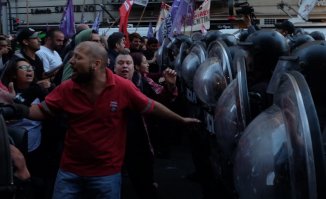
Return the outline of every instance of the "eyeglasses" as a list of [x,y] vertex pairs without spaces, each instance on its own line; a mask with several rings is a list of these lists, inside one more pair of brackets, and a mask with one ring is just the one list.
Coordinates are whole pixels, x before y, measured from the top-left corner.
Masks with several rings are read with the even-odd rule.
[[31,71],[35,69],[33,66],[29,65],[20,65],[22,66],[17,66],[17,69],[27,71]]

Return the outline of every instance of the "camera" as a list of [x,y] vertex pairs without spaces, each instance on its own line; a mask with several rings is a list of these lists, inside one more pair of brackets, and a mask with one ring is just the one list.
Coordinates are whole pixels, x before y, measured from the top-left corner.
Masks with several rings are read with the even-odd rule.
[[236,14],[237,16],[244,15],[254,16],[254,8],[251,6],[250,6],[248,2],[245,2],[241,3],[236,3],[235,2],[234,7],[239,9],[234,10],[236,11]]

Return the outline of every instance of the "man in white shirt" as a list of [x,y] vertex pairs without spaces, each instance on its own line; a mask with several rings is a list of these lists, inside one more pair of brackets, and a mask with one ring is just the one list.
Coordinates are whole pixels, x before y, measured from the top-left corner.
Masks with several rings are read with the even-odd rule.
[[61,50],[63,47],[64,39],[64,35],[60,30],[56,29],[52,29],[47,32],[47,35],[45,39],[45,44],[35,53],[39,56],[43,63],[45,74],[51,76],[62,64],[62,60],[60,56],[57,51]]

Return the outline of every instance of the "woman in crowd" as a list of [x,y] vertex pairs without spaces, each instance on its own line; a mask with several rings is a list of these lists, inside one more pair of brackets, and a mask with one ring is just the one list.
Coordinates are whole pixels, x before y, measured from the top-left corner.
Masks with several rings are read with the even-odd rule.
[[[2,83],[6,86],[8,86],[10,82],[13,82],[14,89],[16,93],[15,102],[30,106],[44,100],[45,97],[51,88],[51,84],[41,86],[36,83],[34,71],[34,67],[30,65],[28,61],[22,58],[12,58],[9,62],[3,76]],[[40,146],[41,142],[41,121],[34,121],[24,118],[20,120],[10,121],[8,124],[9,127],[18,128],[22,128],[26,130],[28,139],[27,147],[28,149],[27,157],[26,158],[28,170],[30,171],[32,178],[32,183],[36,182],[41,183],[43,177],[45,172],[45,168],[42,163],[44,162],[43,153]],[[37,194],[41,195],[42,189],[35,189],[35,194],[32,198],[43,198]]]

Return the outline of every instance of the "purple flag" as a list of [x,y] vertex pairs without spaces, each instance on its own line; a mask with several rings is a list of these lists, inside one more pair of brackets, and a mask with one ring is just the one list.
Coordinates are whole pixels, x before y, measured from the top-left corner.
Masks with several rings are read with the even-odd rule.
[[172,5],[171,8],[171,12],[170,10],[171,16],[171,18],[174,19],[176,13],[180,4],[181,0],[174,0]]
[[102,14],[103,13],[99,11],[98,13],[97,11],[97,14],[93,24],[92,25],[92,29],[97,31],[98,32],[99,31],[100,21]]
[[170,34],[168,35],[172,38],[175,33],[180,34],[181,32],[181,30],[182,26],[187,25],[192,25],[194,12],[195,2],[194,0],[181,0],[176,13],[173,19],[173,21]]
[[147,34],[147,38],[151,38],[154,37],[153,32],[152,24],[150,21]]
[[65,37],[70,38],[75,34],[75,24],[74,17],[73,4],[72,0],[67,0],[67,3],[66,8],[63,14],[59,28],[64,33]]

